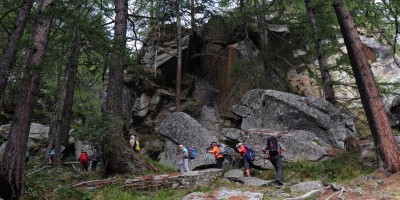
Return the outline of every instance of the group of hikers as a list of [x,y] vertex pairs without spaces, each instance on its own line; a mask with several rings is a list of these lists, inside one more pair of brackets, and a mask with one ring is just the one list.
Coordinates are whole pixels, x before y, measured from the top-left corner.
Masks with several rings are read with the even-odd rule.
[[[81,152],[79,157],[78,160],[80,164],[80,172],[82,173],[88,171],[90,164],[90,169],[92,170],[96,170],[101,159],[100,151],[92,146],[92,154],[89,156],[87,152],[83,149],[81,149]],[[130,137],[129,144],[132,149],[137,154],[140,150],[139,140],[134,136],[136,135],[131,135]],[[52,152],[54,157],[54,149],[52,149],[50,153],[50,161],[52,158]]]
[[[99,163],[101,159],[101,154],[100,150],[96,149],[95,147],[91,146],[91,155],[89,156],[88,152],[83,149],[80,150],[80,154],[77,160],[79,162],[80,166],[80,173],[84,173],[84,172],[88,171],[90,164],[90,169],[94,171],[95,170],[98,168]],[[48,162],[50,165],[54,163],[55,151],[54,147],[52,147],[49,152],[49,157]]]
[[[271,136],[267,139],[265,148],[260,149],[266,154],[265,158],[269,160],[274,167],[276,171],[276,180],[277,184],[282,185],[283,183],[283,168],[282,159],[283,155],[282,153],[286,151],[286,148],[279,142],[275,136]],[[244,174],[248,177],[252,176],[251,175],[250,171],[253,165],[253,161],[255,160],[255,154],[254,150],[242,143],[237,143],[236,148],[241,156],[241,164]],[[177,155],[180,160],[178,164],[181,172],[186,172],[190,171],[189,165],[189,161],[195,157],[195,150],[191,147],[185,146],[181,144],[178,147],[178,151]],[[212,142],[209,149],[207,149],[207,153],[213,154],[215,159],[215,168],[223,169],[224,158],[229,155],[226,150],[228,148],[216,142]]]
[[89,156],[87,152],[83,149],[81,149],[81,152],[79,157],[78,160],[80,163],[80,172],[83,173],[89,170],[89,164],[92,171],[96,170],[101,159],[101,154],[99,150],[93,147],[92,147],[91,151],[91,155]]
[[[279,185],[283,185],[283,174],[282,153],[286,151],[285,147],[279,142],[275,136],[271,136],[267,139],[265,148],[260,149],[266,154],[265,158],[269,160],[276,170],[276,181]],[[252,176],[251,175],[250,171],[253,165],[253,161],[255,160],[255,153],[253,149],[242,143],[238,143],[235,148],[241,157],[241,164],[243,172],[248,177]],[[87,152],[81,149],[81,153],[78,159],[82,168],[80,168],[81,173],[88,171],[90,163],[91,170],[95,170],[101,158],[99,149],[92,147],[92,154],[89,156]],[[190,172],[189,161],[195,158],[196,154],[196,150],[194,148],[180,144],[178,147],[177,157],[181,159],[178,164],[181,172]],[[222,169],[225,157],[229,155],[228,148],[227,146],[220,144],[216,142],[212,142],[206,152],[214,155],[215,161],[215,168]],[[133,135],[130,136],[129,144],[133,151],[137,154],[140,150],[139,140]],[[49,163],[52,163],[54,156],[54,148],[50,149]]]

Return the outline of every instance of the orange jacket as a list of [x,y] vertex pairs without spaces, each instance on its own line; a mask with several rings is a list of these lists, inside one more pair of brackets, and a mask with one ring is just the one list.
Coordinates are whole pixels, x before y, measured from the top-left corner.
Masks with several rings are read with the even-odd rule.
[[224,155],[220,154],[220,150],[218,146],[214,146],[212,149],[212,151],[216,160],[218,158],[223,158],[223,156]]

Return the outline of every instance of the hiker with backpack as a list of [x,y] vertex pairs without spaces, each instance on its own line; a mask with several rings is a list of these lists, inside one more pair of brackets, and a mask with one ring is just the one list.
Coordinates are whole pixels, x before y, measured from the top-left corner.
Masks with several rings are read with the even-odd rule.
[[52,147],[49,153],[49,164],[53,164],[54,161],[55,151],[54,147]]
[[87,171],[89,166],[89,158],[87,152],[82,149],[81,148],[81,153],[79,158],[78,159],[79,163],[80,161],[81,166],[81,170],[80,172],[82,173]]
[[211,145],[211,150],[208,150],[207,153],[215,154],[214,155],[214,156],[216,160],[216,162],[215,167],[220,169],[224,168],[223,167],[224,156],[223,153],[219,147],[217,143],[218,142],[212,142]]
[[282,152],[286,151],[285,147],[280,143],[278,141],[276,137],[274,136],[270,136],[267,140],[267,146],[261,150],[267,154],[266,158],[270,160],[276,171],[276,180],[279,185],[283,185],[283,175]]
[[236,146],[236,147],[238,151],[242,157],[242,164],[243,164],[242,168],[244,172],[247,177],[251,177],[250,171],[251,167],[253,164],[252,162],[254,161],[255,157],[254,151],[251,149],[247,147],[242,143],[238,143]]
[[93,153],[91,157],[91,170],[93,170],[93,171],[97,169],[97,166],[99,162],[101,159],[101,155],[99,150],[93,147],[92,153],[93,151]]
[[180,168],[180,172],[188,172],[190,171],[189,166],[189,159],[190,157],[188,148],[184,147],[183,145],[179,145],[178,148],[179,148],[178,153],[178,157],[181,158],[180,162],[178,164]]
[[138,153],[140,150],[140,146],[138,138],[137,139],[135,135],[131,135],[130,138],[129,143],[132,149],[135,153]]

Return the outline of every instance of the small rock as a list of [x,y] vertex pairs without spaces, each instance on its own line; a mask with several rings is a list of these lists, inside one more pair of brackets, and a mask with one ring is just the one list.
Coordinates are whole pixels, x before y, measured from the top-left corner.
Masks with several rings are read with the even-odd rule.
[[308,182],[301,182],[295,185],[291,186],[291,192],[297,193],[300,192],[307,192],[316,189],[324,187],[320,181],[310,181]]
[[262,186],[270,184],[270,183],[274,181],[270,180],[265,180],[254,177],[227,177],[228,180],[239,182],[245,185],[250,186]]
[[224,176],[225,178],[230,177],[244,177],[244,174],[242,170],[236,169],[232,169],[234,170],[231,170],[225,173]]

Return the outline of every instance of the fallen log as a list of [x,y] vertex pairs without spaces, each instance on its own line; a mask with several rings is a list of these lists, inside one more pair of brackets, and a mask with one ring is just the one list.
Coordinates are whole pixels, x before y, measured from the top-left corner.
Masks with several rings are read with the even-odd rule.
[[179,173],[173,173],[157,175],[145,175],[136,177],[133,179],[127,179],[123,187],[128,188],[143,189],[149,189],[157,187],[186,187],[192,185],[196,185],[205,183],[218,177],[222,177],[223,171],[219,169],[207,169],[205,170],[193,171],[189,172]]
[[106,186],[112,185],[117,183],[121,181],[121,179],[115,178],[107,178],[109,179],[104,179],[88,181],[84,182],[78,183],[72,186],[79,189],[88,190],[99,188]]

